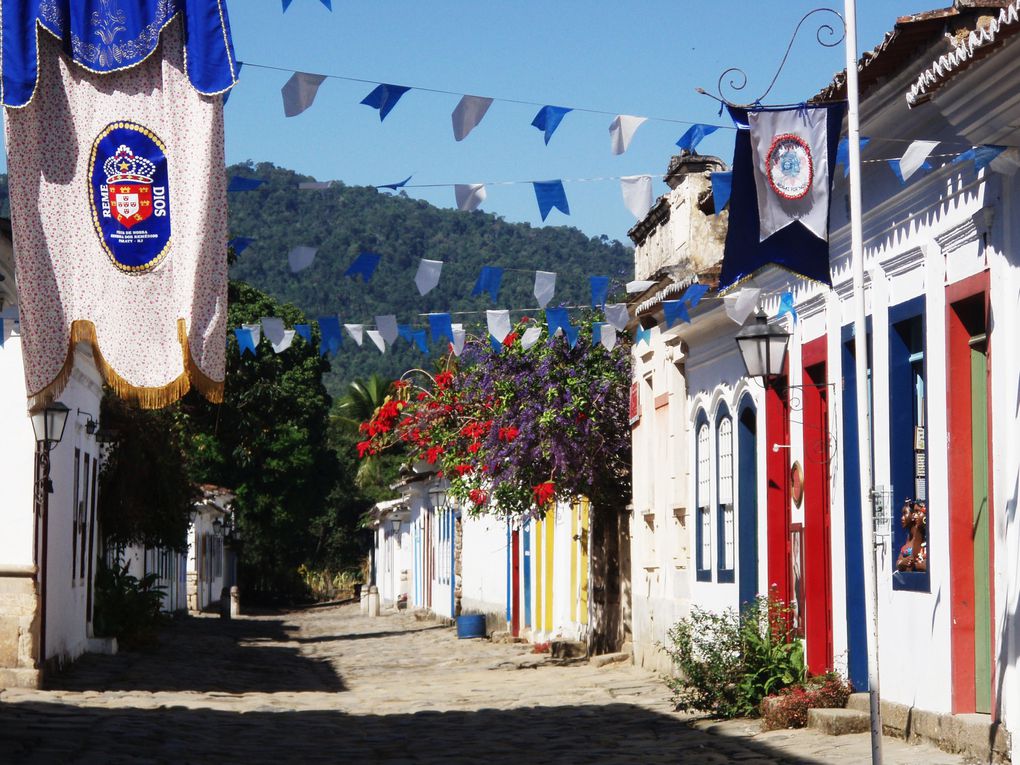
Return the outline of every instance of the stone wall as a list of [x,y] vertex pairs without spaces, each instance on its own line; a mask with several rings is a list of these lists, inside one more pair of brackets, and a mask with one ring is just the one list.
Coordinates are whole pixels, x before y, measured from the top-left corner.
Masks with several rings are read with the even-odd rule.
[[15,687],[39,688],[40,673],[37,667],[36,657],[39,641],[39,611],[34,566],[0,568],[0,688]]

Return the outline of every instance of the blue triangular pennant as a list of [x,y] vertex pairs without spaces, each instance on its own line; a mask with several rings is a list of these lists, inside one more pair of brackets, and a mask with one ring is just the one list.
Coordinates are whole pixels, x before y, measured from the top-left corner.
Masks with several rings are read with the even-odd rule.
[[300,324],[295,324],[294,329],[297,335],[303,338],[306,342],[311,343],[312,341],[312,336],[311,325],[306,323],[302,323]]
[[718,126],[697,123],[691,126],[676,143],[679,148],[688,150],[694,154],[697,146],[704,138],[718,130]]
[[242,192],[254,190],[258,188],[265,183],[265,180],[256,178],[250,178],[239,176],[233,176],[230,180],[227,189],[228,192]]
[[997,157],[1006,150],[1006,146],[990,145],[981,145],[983,146],[973,147],[962,153],[952,160],[952,164],[957,164],[970,160],[974,160],[975,166],[975,171],[979,171],[985,168]]
[[427,334],[425,329],[417,329],[412,331],[412,340],[414,345],[423,353],[428,354]]
[[667,329],[670,328],[679,321],[690,323],[690,318],[683,300],[662,300],[662,306]]
[[566,308],[546,308],[546,317],[549,336],[551,339],[558,329],[563,328],[569,325],[569,316]]
[[396,190],[405,186],[411,179],[414,175],[410,175],[402,181],[388,184],[384,184],[376,186],[375,188],[380,189],[385,189]]
[[[890,167],[902,185],[907,185],[907,180],[904,179],[901,171],[899,159],[888,159],[887,161]],[[920,175],[921,171],[927,172],[933,169],[933,167],[929,161],[925,160],[918,170],[914,175]]]
[[361,251],[345,272],[344,276],[353,277],[360,274],[366,283],[370,280],[381,259],[381,255],[367,251]]
[[714,172],[710,174],[714,204],[714,211],[716,215],[720,214],[730,199],[732,190],[733,176],[732,172]]
[[228,241],[228,247],[233,249],[237,257],[254,242],[255,238],[241,237],[236,237]]
[[499,354],[503,351],[503,346],[501,342],[497,340],[495,336],[489,334],[489,338],[490,346],[494,354]]
[[379,110],[380,121],[384,120],[400,99],[410,88],[404,86],[389,84],[380,84],[363,99],[360,103]]
[[591,303],[594,308],[604,308],[608,295],[610,280],[608,276],[589,276],[591,291]]
[[257,355],[253,332],[246,328],[241,327],[233,329],[238,343],[240,356],[243,356],[245,352],[250,352],[253,356]]
[[552,181],[533,182],[534,190],[543,222],[554,207],[567,215],[571,214],[561,179]]
[[687,304],[688,309],[693,310],[697,305],[705,294],[709,291],[709,287],[700,283],[695,282],[689,285],[681,297],[681,300]]
[[784,292],[780,298],[780,306],[776,316],[777,319],[788,313],[790,314],[793,320],[794,324],[796,324],[798,320],[798,316],[794,306],[793,292]]
[[320,316],[318,320],[321,338],[319,352],[320,356],[326,354],[327,352],[335,354],[339,351],[341,344],[341,332],[338,316]]
[[503,273],[503,269],[499,267],[489,266],[483,266],[472,292],[472,296],[476,296],[488,291],[494,303],[497,299]]
[[572,325],[569,322],[563,326],[564,334],[568,342],[569,347],[573,349],[577,343],[579,335],[579,328]]
[[538,129],[544,132],[544,137],[546,146],[565,115],[572,110],[570,108],[547,105],[542,107],[536,115],[531,124]]
[[[849,147],[848,138],[842,138],[837,147],[835,165],[842,165],[844,169],[844,178],[849,174]],[[859,137],[859,144],[860,148],[862,152],[866,145],[870,142],[870,138],[866,137]]]
[[431,336],[434,343],[445,337],[452,343],[454,340],[452,328],[451,318],[449,313],[438,313],[434,314],[429,314],[428,318],[430,327]]
[[646,329],[642,327],[638,326],[636,330],[635,339],[635,345],[645,342],[647,344],[651,344],[651,328]]
[[398,333],[399,337],[405,340],[409,343],[412,343],[414,339],[414,330],[410,325],[404,324],[398,324]]

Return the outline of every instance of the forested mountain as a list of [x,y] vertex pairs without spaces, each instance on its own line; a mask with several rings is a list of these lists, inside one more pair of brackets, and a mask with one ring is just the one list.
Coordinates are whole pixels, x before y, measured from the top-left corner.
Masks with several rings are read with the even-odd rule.
[[[228,174],[262,179],[266,182],[256,190],[229,193],[231,236],[254,239],[232,267],[231,277],[251,283],[279,300],[295,304],[310,318],[339,313],[341,322],[373,325],[375,315],[395,314],[399,323],[427,327],[427,312],[478,312],[452,317],[470,328],[484,328],[484,309],[535,307],[533,291],[535,269],[557,272],[556,293],[552,305],[590,304],[589,275],[611,276],[610,298],[623,295],[623,285],[633,274],[632,250],[617,241],[588,237],[577,229],[563,227],[533,228],[528,224],[508,223],[496,215],[479,211],[464,213],[368,187],[352,187],[337,183],[325,190],[298,190],[299,182],[314,180],[268,163],[245,164],[228,167]],[[403,340],[381,355],[367,338],[360,349],[345,332],[342,349],[334,359],[326,383],[335,396],[351,379],[377,373],[394,376],[414,366],[432,366],[432,362]],[[421,297],[413,281],[421,257],[444,262],[439,287]],[[484,264],[505,268],[497,303],[487,295],[472,297],[470,293]],[[344,272],[362,249],[377,253],[383,257],[370,283],[344,277]],[[288,251],[301,244],[319,248],[314,265],[296,274],[289,272]]]

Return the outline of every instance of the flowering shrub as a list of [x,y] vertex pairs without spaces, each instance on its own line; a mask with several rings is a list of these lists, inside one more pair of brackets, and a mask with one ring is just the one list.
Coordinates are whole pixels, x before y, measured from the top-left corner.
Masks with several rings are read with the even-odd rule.
[[579,339],[572,349],[564,337],[548,338],[545,328],[539,342],[526,351],[519,340],[530,320],[526,318],[519,323],[496,352],[487,340],[470,339],[460,359],[449,357],[443,370],[434,376],[417,369],[405,374],[391,397],[361,429],[367,438],[358,444],[359,456],[372,455],[397,444],[404,444],[415,458],[436,466],[450,482],[452,495],[470,503],[471,510],[487,509],[492,499],[501,514],[541,515],[551,502],[585,496],[595,505],[623,506],[630,492],[630,438],[627,403],[630,374],[629,347],[624,339],[611,351],[591,342],[590,322],[582,322]]
[[809,708],[842,708],[846,706],[852,691],[851,684],[833,671],[812,678],[803,684],[798,684],[782,690],[777,694],[762,699],[761,706],[762,726],[764,730],[805,727],[807,720],[807,713]]

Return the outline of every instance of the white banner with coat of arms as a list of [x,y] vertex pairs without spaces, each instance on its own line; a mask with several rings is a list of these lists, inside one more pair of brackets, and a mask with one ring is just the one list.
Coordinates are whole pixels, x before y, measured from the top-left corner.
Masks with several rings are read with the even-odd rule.
[[[194,387],[212,401],[222,400],[227,300],[227,206],[225,185],[222,95],[200,93],[189,78],[183,43],[185,16],[166,0],[152,6],[161,25],[142,28],[153,49],[131,67],[95,72],[63,51],[60,40],[40,29],[35,90],[26,104],[5,109],[12,225],[27,389],[32,406],[58,397],[72,370],[75,343],[89,343],[104,379],[121,396],[151,408],[168,405]],[[234,81],[234,65],[229,61],[229,85]],[[225,53],[232,58],[227,37]]]
[[795,221],[799,221],[818,238],[827,240],[829,201],[829,175],[827,145],[827,114],[825,109],[794,108],[785,110],[751,111],[748,115],[760,224],[760,241],[765,239]]

